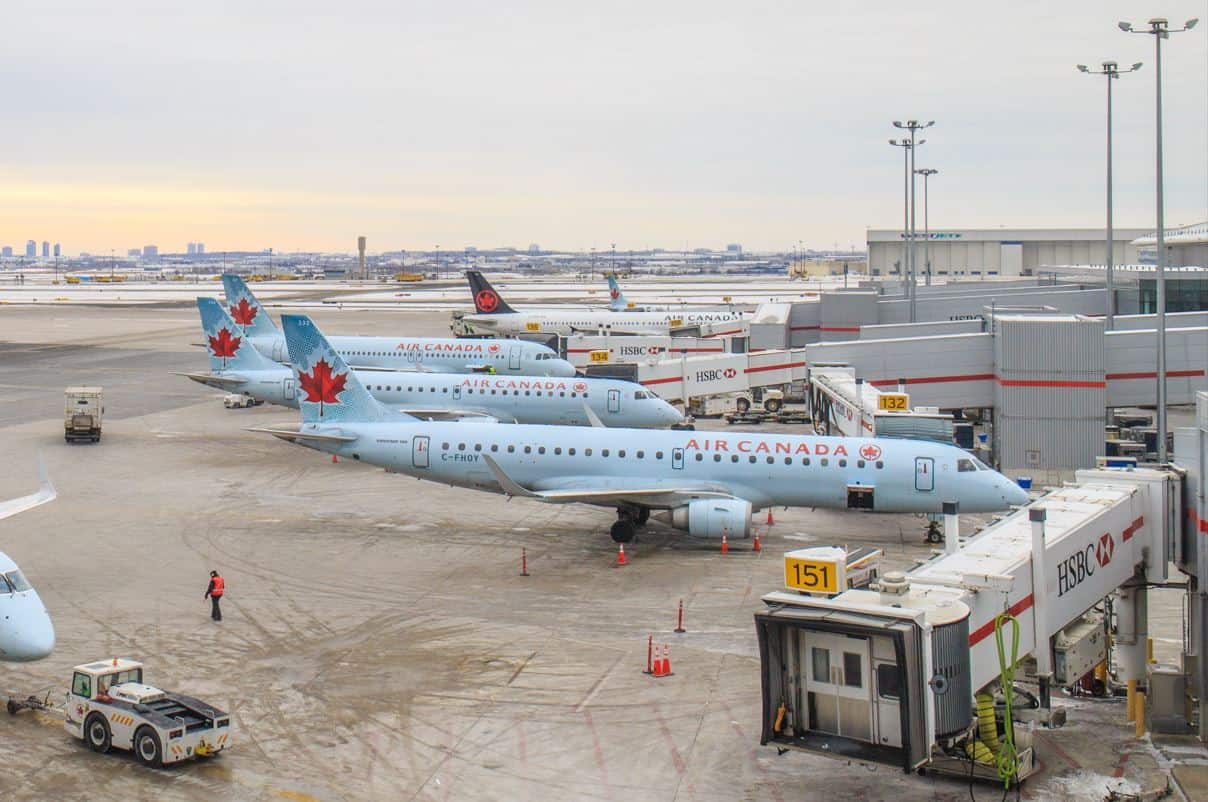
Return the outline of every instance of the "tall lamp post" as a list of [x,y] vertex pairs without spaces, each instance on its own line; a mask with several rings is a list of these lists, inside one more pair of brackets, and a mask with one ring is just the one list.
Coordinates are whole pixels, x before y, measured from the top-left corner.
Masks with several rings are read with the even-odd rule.
[[916,214],[914,170],[914,156],[916,148],[920,145],[925,144],[926,140],[916,138],[918,131],[934,126],[934,121],[922,122],[913,120],[901,121],[893,121],[893,127],[909,131],[909,147],[905,149],[908,156],[907,178],[909,190],[909,268],[910,322],[916,322],[916,290],[917,286],[916,265]]
[[[904,214],[903,233],[902,237],[904,242],[908,240],[910,228],[909,223],[909,173],[910,153],[913,144],[908,140],[890,139],[889,144],[903,149],[904,163],[904,197],[903,206]],[[899,275],[905,283],[909,268],[908,246],[904,245],[902,258],[900,264]],[[909,297],[909,285],[905,285]],[[913,313],[910,320],[913,322]]]
[[1166,402],[1166,312],[1164,205],[1163,140],[1161,43],[1172,33],[1182,32],[1192,29],[1199,21],[1195,18],[1188,20],[1182,29],[1170,29],[1167,19],[1155,18],[1148,21],[1149,30],[1136,30],[1130,22],[1119,22],[1118,26],[1123,32],[1152,35],[1155,41],[1156,131],[1156,239],[1157,257],[1156,280],[1157,346],[1157,412],[1156,416],[1158,447],[1158,462],[1165,465],[1168,459],[1166,439],[1167,425]]
[[939,171],[932,168],[919,168],[915,172],[924,177],[924,262],[925,282],[926,286],[931,286],[932,272],[929,257],[929,193],[928,178]]
[[1115,306],[1114,302],[1113,257],[1114,234],[1113,227],[1113,151],[1112,138],[1113,134],[1112,115],[1112,81],[1118,79],[1120,75],[1137,71],[1143,66],[1139,61],[1123,72],[1118,69],[1118,64],[1113,61],[1104,61],[1100,70],[1091,70],[1085,65],[1076,65],[1080,71],[1087,74],[1107,76],[1107,126],[1106,211],[1107,215],[1106,230],[1106,261],[1105,280],[1107,293],[1105,323],[1108,331],[1113,330]]

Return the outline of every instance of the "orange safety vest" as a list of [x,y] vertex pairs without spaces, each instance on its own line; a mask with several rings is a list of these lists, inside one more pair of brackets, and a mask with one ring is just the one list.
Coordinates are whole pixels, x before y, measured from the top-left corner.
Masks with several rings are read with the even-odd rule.
[[224,579],[220,576],[212,577],[213,587],[210,595],[214,597],[222,597],[224,590]]

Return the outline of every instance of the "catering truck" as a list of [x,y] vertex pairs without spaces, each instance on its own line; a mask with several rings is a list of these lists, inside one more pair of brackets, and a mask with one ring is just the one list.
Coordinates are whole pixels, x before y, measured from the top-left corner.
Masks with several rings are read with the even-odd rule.
[[64,422],[66,442],[98,442],[101,436],[103,411],[104,413],[102,388],[96,387],[77,386],[65,388],[65,411]]

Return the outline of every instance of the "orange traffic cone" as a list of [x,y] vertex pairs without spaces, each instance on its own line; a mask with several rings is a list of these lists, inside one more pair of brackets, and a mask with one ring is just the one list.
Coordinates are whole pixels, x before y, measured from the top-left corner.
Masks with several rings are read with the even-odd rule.
[[332,456],[331,461],[334,465],[334,463],[338,463],[338,457],[337,455],[333,453]]
[[722,555],[728,554],[728,545],[727,538],[725,533],[723,533],[720,550]]
[[622,544],[619,544],[619,549],[616,563],[617,567],[626,565],[626,560],[623,542]]
[[758,533],[756,532],[753,539],[752,550],[755,552],[761,552],[762,548],[760,538]]
[[669,648],[667,644],[663,644],[663,657],[661,665],[662,669],[662,673],[658,676],[669,676],[672,674],[669,656]]
[[766,525],[770,526],[774,524],[773,512],[771,508],[769,508],[767,514]]

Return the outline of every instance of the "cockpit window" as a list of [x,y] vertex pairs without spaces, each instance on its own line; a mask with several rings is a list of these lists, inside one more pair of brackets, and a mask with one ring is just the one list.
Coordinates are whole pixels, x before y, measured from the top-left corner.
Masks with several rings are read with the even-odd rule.
[[972,459],[962,458],[957,460],[957,466],[958,472],[974,472],[978,470]]
[[973,461],[979,471],[988,471],[992,469],[978,459],[974,457]]
[[5,577],[14,591],[19,592],[27,591],[33,589],[27,581],[20,570],[16,569],[6,574]]
[[648,394],[643,391],[635,391],[634,396],[634,400],[645,400],[648,398]]

